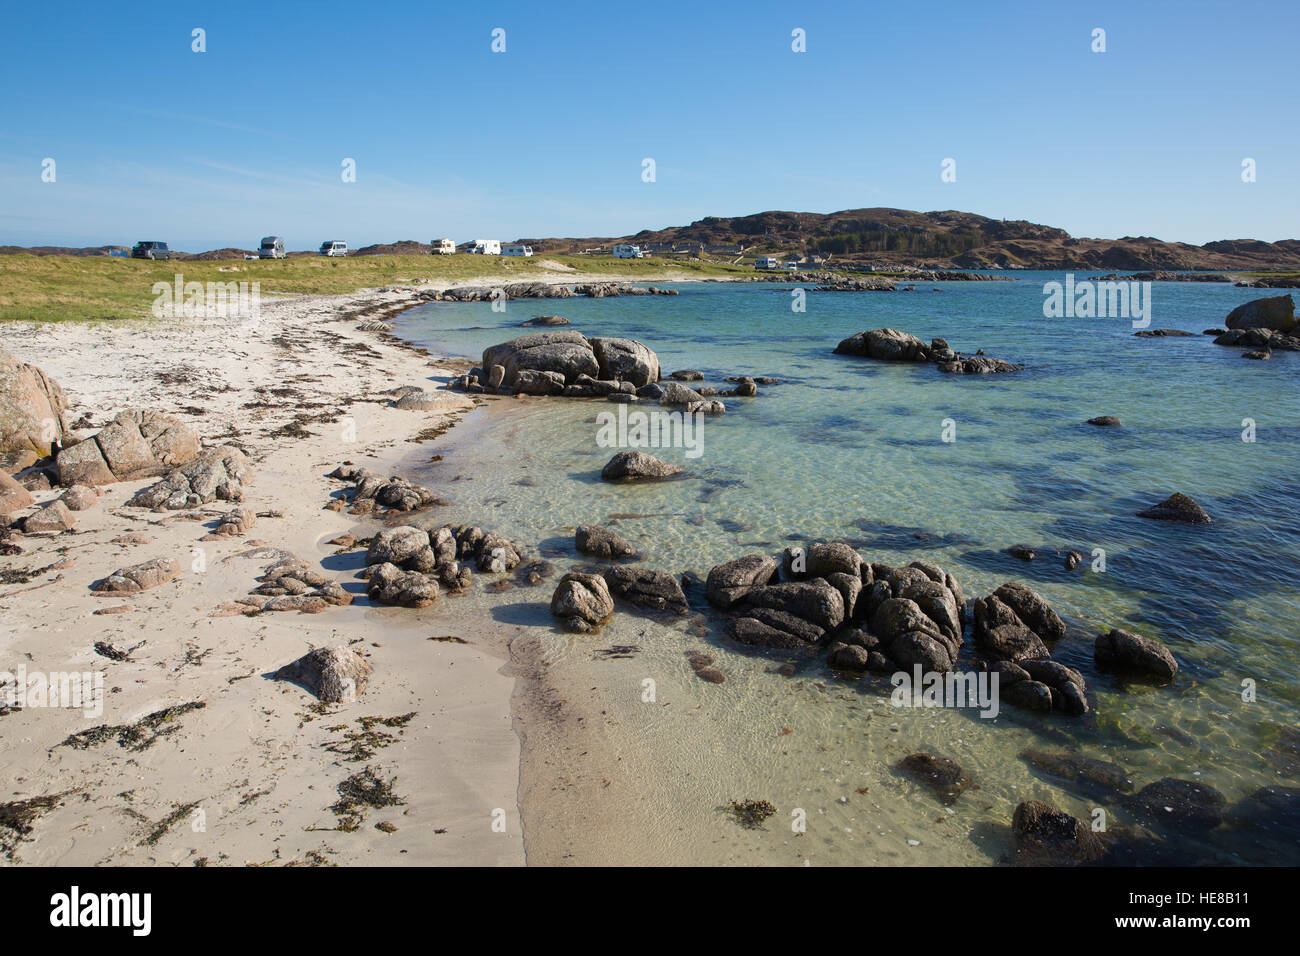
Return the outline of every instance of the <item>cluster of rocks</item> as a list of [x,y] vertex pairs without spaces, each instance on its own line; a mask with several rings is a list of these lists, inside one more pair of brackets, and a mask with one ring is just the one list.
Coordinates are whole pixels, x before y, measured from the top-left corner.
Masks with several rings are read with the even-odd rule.
[[1225,320],[1226,329],[1214,339],[1214,344],[1247,349],[1243,354],[1244,359],[1269,360],[1273,351],[1300,351],[1300,319],[1296,316],[1293,297],[1289,294],[1252,300],[1232,310]]
[[[94,434],[71,443],[67,441],[54,460],[59,483],[63,485],[100,485],[163,475],[194,460],[200,453],[200,442],[197,434],[191,427],[168,415],[154,410],[127,410],[118,414],[112,422]],[[68,439],[78,437],[73,432]]]
[[686,412],[723,413],[726,406],[714,396],[725,395],[751,397],[757,394],[757,381],[749,377],[734,377],[735,387],[726,391],[704,386],[698,391],[680,383],[679,376],[688,375],[704,378],[701,372],[674,373],[673,379],[662,383],[662,371],[657,355],[642,343],[629,339],[585,336],[576,329],[533,333],[490,347],[483,352],[481,364],[448,383],[450,389],[480,394],[561,396],[575,398],[603,398],[618,402],[654,401],[666,406],[682,407]]
[[[560,619],[566,630],[580,633],[597,629],[608,620],[615,608],[615,598],[641,610],[677,615],[687,614],[689,606],[681,584],[674,576],[661,570],[631,565],[614,565],[592,572],[575,572],[564,576],[558,584],[551,601],[551,612]],[[641,557],[631,545],[615,533],[601,526],[582,525],[575,534],[575,545],[580,552],[605,559],[633,559]]]
[[471,585],[474,568],[482,573],[502,573],[515,569],[523,559],[525,551],[520,544],[470,525],[445,525],[430,531],[409,525],[381,529],[370,541],[365,558],[366,567],[360,576],[367,581],[367,594],[377,603],[409,607],[424,607],[438,600],[440,586],[452,592],[464,591]]
[[495,288],[479,286],[457,287],[439,291],[428,291],[420,293],[419,298],[428,301],[476,302],[527,299],[559,299],[580,296],[595,298],[614,297],[622,295],[677,295],[679,291],[655,286],[641,287],[625,283],[605,282],[582,283],[574,285],[554,284],[539,282],[519,282]]
[[169,472],[161,481],[139,491],[127,502],[127,506],[147,508],[157,511],[189,509],[217,500],[240,502],[243,498],[243,485],[251,481],[253,474],[249,461],[240,450],[231,445],[204,449],[191,462]]
[[[344,464],[334,469],[327,477],[351,483],[353,487],[347,495],[347,502],[350,506],[349,513],[355,515],[366,515],[385,510],[406,513],[424,510],[436,506],[444,506],[450,503],[426,487],[414,484],[400,476],[383,476],[356,465]],[[345,504],[344,499],[333,499],[327,507],[341,511]]]
[[220,518],[215,529],[200,539],[205,541],[220,540],[244,535],[256,522],[256,514],[250,509],[240,508],[232,511]]
[[942,372],[949,374],[997,374],[1023,370],[1024,366],[985,356],[981,348],[972,356],[960,354],[951,349],[945,339],[935,337],[928,345],[915,336],[895,329],[885,328],[860,332],[841,341],[834,350],[835,354],[865,357],[885,361],[922,363],[931,362]]
[[294,555],[286,555],[266,568],[251,596],[239,601],[253,611],[271,612],[280,611],[296,611],[302,613],[318,613],[330,607],[350,605],[353,597],[342,585],[317,571],[306,561]]

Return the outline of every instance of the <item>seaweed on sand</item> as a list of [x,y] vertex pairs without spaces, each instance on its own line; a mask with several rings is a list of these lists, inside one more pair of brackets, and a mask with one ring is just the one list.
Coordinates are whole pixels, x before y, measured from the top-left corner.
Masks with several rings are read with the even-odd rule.
[[140,846],[153,846],[164,836],[173,825],[188,816],[199,806],[199,800],[186,804],[174,804],[175,809],[155,825],[150,831],[140,842]]
[[34,829],[35,822],[43,815],[58,806],[64,798],[74,791],[67,791],[60,793],[40,796],[18,801],[12,801],[0,804],[0,850],[11,862],[16,845]]
[[768,801],[747,799],[743,801],[731,801],[726,808],[727,812],[733,816],[741,826],[747,829],[762,829],[764,821],[777,812],[775,807]]
[[375,728],[380,726],[401,731],[418,712],[411,712],[403,715],[384,718],[374,716],[360,717],[361,730],[347,731],[341,739],[328,742],[324,747],[328,751],[342,755],[346,761],[354,762],[368,759],[374,756],[376,751],[391,744],[398,738],[394,735]]
[[359,772],[350,776],[338,785],[339,800],[328,808],[338,817],[338,831],[353,832],[359,828],[366,809],[401,805],[406,802],[392,791],[397,778],[385,780],[372,765]]
[[101,725],[70,735],[56,746],[69,746],[75,749],[85,750],[114,739],[125,749],[138,752],[148,749],[159,739],[180,730],[176,718],[192,711],[204,708],[206,704],[202,701],[195,701],[162,709],[147,715],[136,723],[127,725]]

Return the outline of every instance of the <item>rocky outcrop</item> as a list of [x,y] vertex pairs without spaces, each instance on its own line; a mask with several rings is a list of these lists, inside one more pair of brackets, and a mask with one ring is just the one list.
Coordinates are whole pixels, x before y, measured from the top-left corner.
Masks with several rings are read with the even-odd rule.
[[27,489],[6,472],[0,470],[0,517],[11,515],[34,505],[35,500]]
[[1290,333],[1298,330],[1293,297],[1288,294],[1253,300],[1235,308],[1228,315],[1224,323],[1229,330],[1240,329],[1262,329],[1273,330],[1284,333]]
[[604,578],[599,575],[573,572],[563,576],[553,595],[550,606],[551,613],[560,618],[565,629],[574,632],[587,632],[600,627],[614,612],[614,602]]
[[180,565],[175,559],[159,558],[130,567],[119,570],[91,586],[92,593],[107,596],[115,596],[136,593],[153,588],[180,577]]
[[93,436],[63,449],[58,453],[56,464],[60,484],[67,486],[75,484],[100,485],[157,476],[194,460],[199,453],[199,440],[196,432],[187,425],[168,415],[152,410],[132,410],[119,413],[113,421]]
[[415,512],[438,506],[445,506],[450,503],[427,487],[416,485],[404,478],[396,476],[383,476],[354,465],[341,465],[327,476],[352,483],[353,487],[348,497],[349,513],[356,515],[372,514],[378,511]]
[[575,545],[578,551],[584,554],[607,559],[617,559],[637,557],[637,550],[624,539],[609,529],[593,525],[583,525],[578,527],[575,536]]
[[339,703],[353,700],[361,693],[373,672],[373,668],[350,648],[316,648],[297,660],[274,672],[274,679],[286,681],[299,685],[325,703]]
[[1294,333],[1300,330],[1293,330],[1293,334],[1288,334],[1264,328],[1265,329],[1241,329],[1226,331],[1218,335],[1214,340],[1214,344],[1223,346],[1248,348],[1263,351],[1300,351],[1300,338]]
[[1068,628],[1038,592],[1017,583],[1008,581],[986,597],[974,599],[972,634],[976,649],[984,659],[984,666],[998,674],[1001,697],[1016,706],[1044,712],[1055,711],[1077,717],[1088,712],[1086,681],[1078,671],[1052,660],[1048,644],[1064,637]]
[[[453,382],[452,387],[467,388],[471,383],[492,392],[503,388],[524,394],[564,394],[568,386],[584,387],[579,379],[606,383],[604,394],[619,390],[616,386],[624,382],[634,388],[659,381],[661,370],[656,354],[641,343],[628,339],[600,337],[589,338],[576,331],[566,330],[530,334],[488,348],[483,352],[481,368]],[[498,366],[501,373],[493,373]]]
[[879,360],[917,363],[933,362],[940,371],[949,374],[998,374],[1022,370],[1024,366],[985,356],[982,349],[973,356],[966,356],[952,350],[945,339],[936,338],[928,345],[915,336],[892,328],[885,328],[860,332],[841,341],[834,350],[835,354],[865,357]]
[[1012,826],[1014,861],[1017,866],[1073,866],[1098,862],[1104,855],[1104,847],[1088,825],[1069,814],[1045,803],[1030,800],[1020,803],[1014,812]]
[[752,554],[713,567],[708,574],[706,595],[709,603],[721,610],[729,610],[750,591],[778,580],[778,562],[767,555]]
[[203,536],[202,540],[220,540],[245,534],[256,522],[256,514],[250,509],[240,508],[232,511],[220,518],[216,527],[210,534]]
[[1172,680],[1178,672],[1178,664],[1170,651],[1158,640],[1113,628],[1109,633],[1097,636],[1094,647],[1095,660],[1099,668],[1142,675],[1166,682]]
[[452,592],[464,591],[471,585],[474,569],[481,573],[504,573],[515,569],[523,562],[524,550],[518,543],[471,525],[445,525],[429,531],[410,525],[383,528],[371,538],[365,557],[366,569],[361,576],[368,580],[368,595],[377,603],[414,607],[426,606],[438,598],[440,586]]
[[22,529],[25,534],[38,534],[45,533],[58,534],[72,529],[75,524],[75,517],[69,508],[60,500],[55,500],[38,509],[23,520]]
[[1213,520],[1198,503],[1185,494],[1175,493],[1160,503],[1137,513],[1139,517],[1151,519],[1194,524],[1208,524]]
[[665,480],[684,474],[684,470],[678,466],[642,452],[623,451],[614,455],[601,471],[601,479],[608,481]]
[[524,327],[550,327],[561,326],[570,324],[570,320],[564,317],[556,315],[542,315],[531,318],[519,324]]
[[426,574],[403,570],[395,565],[385,562],[367,568],[367,595],[374,603],[411,608],[421,608],[434,603],[439,597],[438,580]]
[[240,450],[231,446],[204,449],[193,461],[168,473],[164,479],[138,492],[127,502],[127,506],[164,510],[177,510],[197,507],[215,500],[238,502],[243,499],[243,485],[252,480],[252,470],[246,458]]
[[22,362],[5,349],[0,348],[0,454],[29,453],[38,458],[49,456],[57,451],[68,429],[66,415],[70,404],[62,388],[37,367]]
[[331,607],[350,605],[353,596],[342,585],[317,571],[306,561],[294,555],[286,555],[266,568],[251,596],[239,600],[239,605],[246,609],[243,613],[296,611],[302,613],[318,613]]
[[660,570],[629,566],[619,566],[605,569],[602,574],[610,592],[615,598],[640,608],[679,615],[687,613],[689,607],[680,582],[672,575]]

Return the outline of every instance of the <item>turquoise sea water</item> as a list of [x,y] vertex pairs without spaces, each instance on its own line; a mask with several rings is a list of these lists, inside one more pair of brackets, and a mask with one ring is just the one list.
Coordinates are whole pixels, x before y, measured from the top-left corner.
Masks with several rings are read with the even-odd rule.
[[[503,314],[482,303],[432,303],[401,316],[395,332],[434,351],[477,358],[484,347],[529,332],[517,325],[536,314],[559,313],[585,334],[636,338],[657,352],[665,370],[697,368],[719,388],[725,375],[772,375],[782,380],[751,399],[726,398],[727,413],[704,424],[702,457],[691,460],[679,448],[654,452],[691,472],[686,481],[637,486],[608,485],[597,476],[613,450],[596,446],[596,414],[616,406],[589,400],[511,400],[513,426],[475,431],[423,477],[448,492],[457,514],[527,543],[571,554],[572,527],[585,522],[608,523],[644,551],[653,566],[702,574],[718,561],[803,541],[848,539],[869,559],[897,564],[924,557],[949,569],[972,597],[1014,578],[1039,590],[1072,626],[1054,656],[1085,673],[1096,708],[1087,718],[1035,717],[1008,709],[992,723],[964,714],[900,711],[887,706],[888,682],[842,680],[824,667],[824,654],[797,660],[795,678],[770,673],[781,658],[729,646],[717,626],[701,638],[620,614],[603,642],[639,644],[635,662],[604,664],[601,673],[663,671],[698,709],[647,718],[634,693],[609,695],[625,743],[679,778],[694,802],[645,809],[640,825],[655,830],[663,861],[719,859],[677,831],[707,835],[727,824],[712,811],[743,782],[781,808],[817,804],[819,831],[759,849],[771,862],[817,850],[832,863],[992,863],[1006,857],[1005,827],[1016,802],[1037,795],[1086,818],[1098,806],[1120,824],[1135,822],[1121,795],[1100,795],[1030,770],[1017,754],[1026,747],[1111,761],[1129,770],[1135,789],[1166,776],[1209,783],[1233,806],[1263,785],[1295,786],[1295,764],[1277,738],[1300,725],[1300,514],[1300,353],[1255,363],[1199,334],[1260,292],[1216,283],[1154,283],[1151,328],[1184,328],[1195,337],[1135,338],[1129,318],[1044,319],[1043,283],[1062,274],[1021,273],[1011,282],[919,283],[912,293],[807,293],[807,312],[792,312],[789,285],[681,283],[678,296],[511,302]],[[1027,365],[1026,371],[1006,376],[945,376],[935,369],[832,355],[836,343],[857,331],[888,326]],[[1296,862],[1295,838],[1252,817],[1203,834],[1152,832],[1186,861]],[[1111,626],[1161,638],[1179,659],[1183,670],[1171,688],[1128,685],[1092,667],[1092,641]],[[947,810],[889,768],[913,748],[944,752],[977,775],[982,787]],[[1134,514],[1177,490],[1191,495],[1215,518],[1209,527],[1151,522]],[[683,648],[707,646],[729,678],[722,686],[700,685],[680,661]],[[593,640],[553,633],[555,660],[588,669]],[[1123,419],[1122,429],[1089,427],[1084,420],[1106,413]],[[1041,549],[1028,564],[1004,552],[1013,543]],[[845,770],[881,782],[860,794]],[[1064,569],[1067,547],[1086,555],[1079,570]],[[1242,701],[1243,681],[1254,682],[1256,700]],[[1091,571],[1096,549],[1105,553],[1105,571]],[[942,441],[945,421],[955,424],[955,441]],[[1250,419],[1256,441],[1242,441]]]

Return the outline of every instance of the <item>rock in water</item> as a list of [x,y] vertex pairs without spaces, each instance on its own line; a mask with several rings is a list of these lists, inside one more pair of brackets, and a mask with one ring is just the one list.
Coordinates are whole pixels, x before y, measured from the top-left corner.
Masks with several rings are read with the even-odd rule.
[[1099,635],[1095,641],[1094,654],[1097,665],[1104,669],[1140,673],[1164,681],[1172,680],[1178,671],[1178,664],[1170,651],[1160,641],[1117,629],[1113,629],[1107,634]]
[[279,669],[274,675],[275,679],[288,681],[299,685],[325,703],[338,703],[352,700],[361,693],[373,671],[371,666],[350,649],[340,648],[317,648],[295,661]]
[[680,583],[674,576],[663,571],[652,569],[620,566],[608,568],[602,574],[613,596],[636,606],[676,614],[685,614],[688,610],[688,604]]
[[710,604],[722,610],[729,610],[753,589],[777,581],[779,565],[774,558],[760,554],[752,554],[716,566],[710,570],[707,579],[707,598]]
[[1239,306],[1230,312],[1224,323],[1229,330],[1258,328],[1287,333],[1294,331],[1297,327],[1293,297],[1288,294],[1278,296],[1256,299]]
[[1215,829],[1223,820],[1226,800],[1220,792],[1206,784],[1174,778],[1164,778],[1141,789],[1130,801],[1133,812],[1146,824],[1156,828],[1183,833],[1200,833]]
[[923,362],[929,360],[930,354],[924,342],[915,336],[890,328],[885,328],[858,333],[840,342],[835,349],[835,354],[862,356],[880,360],[893,361]]
[[22,362],[5,349],[0,348],[0,453],[31,451],[41,458],[53,454],[67,431],[65,415],[69,407],[68,399],[62,388],[37,367]]
[[1099,839],[1086,824],[1069,814],[1045,803],[1030,800],[1019,804],[1014,813],[1012,824],[1015,864],[1027,866],[1071,866],[1096,862],[1104,855],[1104,849]]
[[906,773],[932,789],[945,806],[953,804],[963,791],[972,787],[973,782],[959,765],[950,759],[925,752],[910,754],[899,762],[898,769]]
[[598,627],[610,617],[614,610],[614,602],[604,578],[599,575],[576,573],[565,574],[553,595],[550,607],[552,614],[560,618],[568,631],[585,632]]
[[1122,425],[1121,420],[1117,417],[1108,415],[1091,418],[1086,423],[1090,425],[1101,427],[1118,427]]
[[615,454],[602,470],[601,477],[604,481],[635,480],[662,480],[683,474],[684,470],[677,465],[663,461],[643,452],[624,451]]
[[1204,524],[1211,523],[1211,518],[1200,505],[1187,495],[1180,493],[1175,493],[1161,503],[1139,512],[1137,516],[1151,519],[1196,524]]
[[627,541],[609,529],[593,525],[583,525],[578,527],[575,536],[575,546],[579,552],[586,554],[609,559],[629,558],[637,555],[636,549]]

